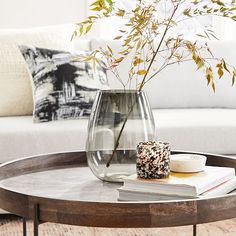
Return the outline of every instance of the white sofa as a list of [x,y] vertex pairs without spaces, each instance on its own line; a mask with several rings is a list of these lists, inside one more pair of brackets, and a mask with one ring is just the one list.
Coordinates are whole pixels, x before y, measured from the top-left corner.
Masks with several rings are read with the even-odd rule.
[[[172,149],[217,153],[221,154],[236,155],[236,85],[232,88],[229,77],[216,82],[216,94],[209,88],[202,72],[197,71],[193,63],[180,64],[170,67],[158,77],[149,82],[145,89],[150,101],[154,116],[156,125],[156,139],[170,142]],[[88,120],[71,120],[34,124],[31,115],[25,116],[4,116],[0,117],[0,162],[4,162],[18,158],[46,153],[50,153],[79,150],[84,150],[86,141]],[[234,53],[236,50],[236,45],[232,42],[216,42],[211,44],[215,51],[216,56],[221,55],[225,57],[230,63],[236,65],[236,57]],[[118,43],[102,40],[93,40],[86,41],[76,41],[76,45],[81,49],[96,48],[107,43],[114,48],[119,49]],[[124,63],[120,69],[122,77],[127,78],[128,64]],[[109,72],[108,74],[111,88],[116,88],[118,84]],[[0,87],[0,93],[6,88]],[[10,89],[14,88],[14,84],[12,84]],[[16,99],[17,104],[21,102]],[[1,40],[1,31],[0,33],[0,42]]]

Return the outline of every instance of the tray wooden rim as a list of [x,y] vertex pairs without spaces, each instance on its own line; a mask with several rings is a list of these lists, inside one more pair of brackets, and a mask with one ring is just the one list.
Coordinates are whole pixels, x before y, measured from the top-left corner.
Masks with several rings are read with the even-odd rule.
[[[84,226],[103,227],[142,227],[165,227],[187,225],[192,225],[222,220],[230,219],[236,217],[236,193],[203,199],[191,199],[175,201],[125,202],[101,202],[71,201],[40,197],[23,194],[9,190],[0,186],[0,207],[17,215],[30,219],[34,219],[34,209],[35,205],[39,205],[39,218],[40,222],[50,222]],[[20,175],[39,171],[77,166],[87,166],[86,157],[86,152],[69,152],[65,153],[59,153],[23,158],[0,165],[0,181],[7,178]],[[236,168],[236,159],[232,157],[212,154],[181,151],[173,151],[174,154],[181,153],[189,153],[206,155],[208,159],[208,165],[225,166]]]

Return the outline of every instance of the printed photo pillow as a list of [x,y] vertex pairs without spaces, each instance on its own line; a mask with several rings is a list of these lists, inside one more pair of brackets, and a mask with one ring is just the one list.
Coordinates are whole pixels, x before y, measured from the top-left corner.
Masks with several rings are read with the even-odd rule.
[[94,67],[91,62],[80,62],[76,59],[81,54],[75,54],[68,52],[32,47],[24,46],[19,46],[20,50],[28,65],[32,75],[33,81],[34,107],[34,122],[45,122],[55,120],[87,118],[90,114],[93,103],[97,90],[104,89],[108,89],[108,85],[105,67],[102,66],[102,62]]

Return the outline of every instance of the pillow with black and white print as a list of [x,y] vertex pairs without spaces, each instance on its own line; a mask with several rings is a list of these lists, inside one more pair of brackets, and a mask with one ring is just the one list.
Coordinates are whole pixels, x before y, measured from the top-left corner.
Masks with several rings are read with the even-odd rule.
[[21,52],[27,63],[32,75],[33,82],[34,112],[33,116],[34,118],[34,122],[45,122],[54,120],[87,118],[90,114],[97,90],[104,89],[109,89],[108,84],[105,67],[101,66],[105,63],[101,61],[100,65],[93,65],[89,62],[82,62],[75,59],[80,56],[86,54],[86,52],[75,53],[25,46],[19,46]]

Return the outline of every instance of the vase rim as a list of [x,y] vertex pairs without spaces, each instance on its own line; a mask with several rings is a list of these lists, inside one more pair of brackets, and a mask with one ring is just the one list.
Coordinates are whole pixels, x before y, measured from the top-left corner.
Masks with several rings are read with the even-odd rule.
[[144,92],[143,90],[139,91],[140,90],[130,89],[107,89],[105,90],[100,90],[101,93],[140,93]]

